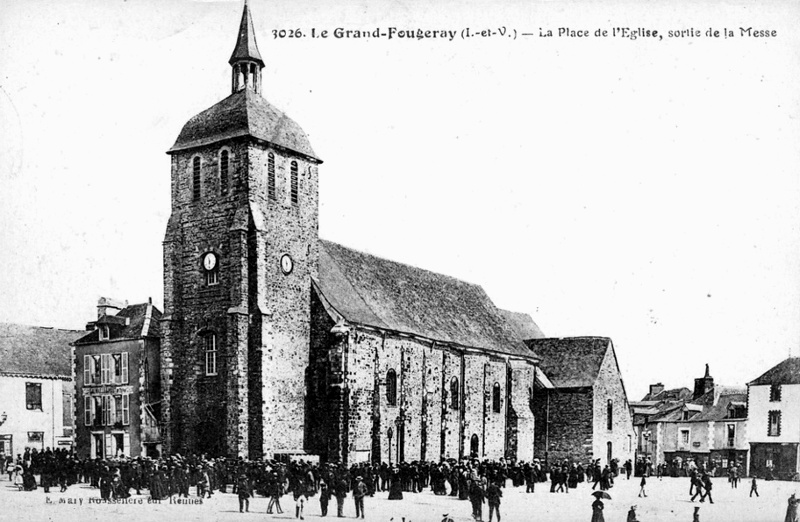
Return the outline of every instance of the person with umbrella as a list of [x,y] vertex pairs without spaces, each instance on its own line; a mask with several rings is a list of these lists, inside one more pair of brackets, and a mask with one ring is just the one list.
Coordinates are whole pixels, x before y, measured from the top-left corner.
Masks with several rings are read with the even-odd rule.
[[592,504],[592,515],[591,522],[605,522],[603,513],[604,505],[601,499],[603,498],[607,499],[611,499],[610,495],[604,491],[596,491],[591,494],[595,497],[595,501]]

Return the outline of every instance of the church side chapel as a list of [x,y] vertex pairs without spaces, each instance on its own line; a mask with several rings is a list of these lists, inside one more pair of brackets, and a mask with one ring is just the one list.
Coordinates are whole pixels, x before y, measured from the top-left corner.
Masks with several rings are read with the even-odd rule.
[[442,457],[514,458],[529,461],[534,457],[534,389],[548,384],[537,369],[538,357],[523,341],[523,335],[543,337],[530,316],[499,311],[480,286],[411,266],[386,260],[318,238],[318,179],[321,162],[301,127],[264,98],[262,73],[265,63],[258,48],[250,12],[246,3],[231,58],[231,95],[187,121],[168,153],[171,159],[171,212],[164,239],[164,313],[161,319],[162,385],[166,451],[253,458],[310,455],[337,462],[437,460]]

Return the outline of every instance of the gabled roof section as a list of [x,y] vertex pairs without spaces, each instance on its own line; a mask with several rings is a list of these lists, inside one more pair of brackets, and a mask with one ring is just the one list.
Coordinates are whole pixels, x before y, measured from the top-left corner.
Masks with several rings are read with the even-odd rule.
[[545,338],[545,336],[529,314],[525,313],[515,312],[502,309],[498,309],[514,330],[519,338],[524,340]]
[[528,350],[480,286],[443,275],[360,252],[329,241],[320,240],[319,278],[317,287],[329,304],[349,322],[395,332],[410,334],[445,343],[535,359],[535,354]]
[[176,141],[168,153],[172,153],[213,144],[218,142],[240,137],[251,137],[299,154],[317,163],[321,163],[312,148],[307,136],[300,126],[258,94],[249,89],[244,89],[232,94],[218,103],[193,117],[185,124]]
[[693,392],[686,387],[676,388],[677,389],[663,390],[656,394],[647,393],[641,401],[654,401],[677,400],[690,400]]
[[240,24],[236,45],[229,61],[231,65],[236,62],[242,60],[256,61],[262,68],[264,64],[256,43],[254,27],[246,0],[245,0],[242,17]]
[[556,387],[561,388],[591,387],[595,383],[605,356],[610,346],[611,340],[605,337],[572,337],[568,338],[550,338],[525,340],[525,344],[541,358],[540,366]]
[[750,385],[792,384],[800,384],[800,357],[789,357],[763,374],[759,377],[748,384]]
[[71,378],[72,373],[71,364],[72,357],[70,344],[84,332],[79,330],[70,330],[0,323],[0,374],[7,374],[25,376],[37,376],[45,378]]
[[[127,306],[114,316],[103,316],[95,323],[90,323],[89,327],[93,324],[110,324],[110,341],[124,339],[138,339],[146,337],[161,338],[159,323],[162,314],[156,307],[149,303],[141,303]],[[94,330],[77,339],[74,343],[76,345],[100,342],[98,330]]]

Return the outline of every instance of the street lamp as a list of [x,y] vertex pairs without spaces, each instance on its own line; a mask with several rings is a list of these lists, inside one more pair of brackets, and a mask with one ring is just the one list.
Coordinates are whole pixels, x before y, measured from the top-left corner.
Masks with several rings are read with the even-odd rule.
[[393,434],[393,430],[390,426],[387,431],[388,444],[388,448],[389,464],[391,468],[392,462],[392,441],[394,433]]

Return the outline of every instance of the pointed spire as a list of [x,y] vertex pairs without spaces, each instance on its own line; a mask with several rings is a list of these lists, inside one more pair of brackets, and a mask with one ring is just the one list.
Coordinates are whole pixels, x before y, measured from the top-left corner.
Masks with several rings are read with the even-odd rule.
[[229,62],[232,65],[237,62],[242,61],[248,61],[255,62],[262,67],[264,66],[263,60],[258,50],[255,37],[255,33],[252,20],[246,0],[245,1],[236,44]]

